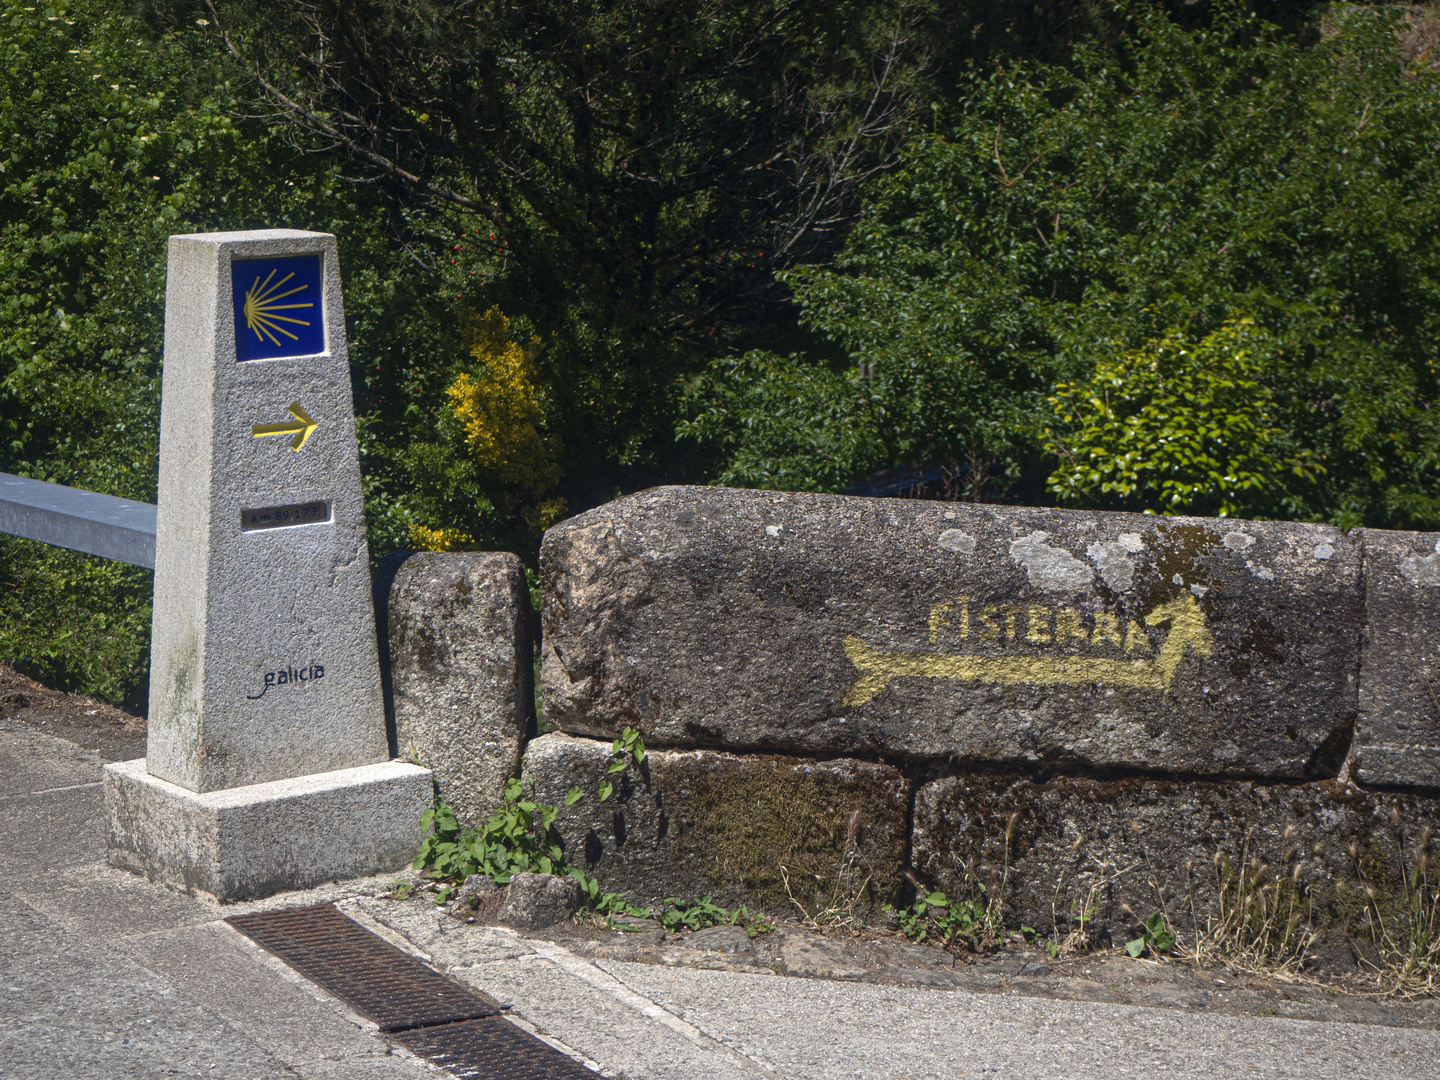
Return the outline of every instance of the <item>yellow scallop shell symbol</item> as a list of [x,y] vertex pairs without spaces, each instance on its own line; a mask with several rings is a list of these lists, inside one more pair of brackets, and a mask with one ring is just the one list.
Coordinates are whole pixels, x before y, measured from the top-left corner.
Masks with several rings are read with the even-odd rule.
[[282,334],[297,342],[299,337],[280,324],[287,323],[309,326],[309,321],[277,313],[282,311],[314,307],[314,302],[294,302],[286,304],[278,302],[308,288],[303,284],[282,293],[284,286],[294,277],[294,273],[288,274],[278,282],[270,284],[278,270],[272,270],[262,283],[257,275],[254,284],[246,293],[242,310],[249,330],[254,331],[260,340],[269,339],[277,348],[281,344],[275,334]]

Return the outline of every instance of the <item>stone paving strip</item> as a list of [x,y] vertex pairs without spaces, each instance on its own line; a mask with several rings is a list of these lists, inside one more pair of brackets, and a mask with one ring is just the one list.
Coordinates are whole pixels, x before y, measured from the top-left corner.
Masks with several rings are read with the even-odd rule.
[[[402,1080],[442,1075],[386,1041],[367,1023],[219,920],[250,908],[249,904],[219,908],[105,865],[105,831],[100,778],[101,755],[12,720],[0,719],[0,1027],[0,1077],[4,1080],[121,1080],[125,1078],[208,1078],[214,1080]],[[323,893],[283,897],[285,905],[330,899]],[[380,886],[378,882],[357,882],[328,893]]]

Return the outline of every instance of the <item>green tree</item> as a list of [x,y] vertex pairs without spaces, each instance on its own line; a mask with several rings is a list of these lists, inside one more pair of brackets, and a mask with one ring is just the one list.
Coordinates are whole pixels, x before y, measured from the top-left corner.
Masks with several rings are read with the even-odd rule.
[[[919,89],[925,4],[768,0],[712,6],[631,1],[607,5],[538,0],[529,3],[374,0],[352,4],[216,0],[204,13],[254,81],[256,104],[346,155],[354,175],[388,191],[457,274],[456,301],[468,320],[499,306],[518,340],[540,339],[536,376],[545,387],[543,429],[563,442],[561,494],[577,509],[666,475],[698,475],[703,463],[692,444],[676,445],[672,429],[684,376],[742,335],[764,335],[788,317],[773,269],[831,257],[858,207],[860,184],[890,159]],[[414,398],[434,436],[413,441],[414,418],[398,412],[375,419],[377,439],[391,448],[392,486],[427,492],[420,501],[443,518],[423,525],[474,532],[463,501],[470,451],[445,432],[455,370],[445,365]]]
[[1249,318],[1228,321],[1196,344],[1172,335],[1136,351],[1100,358],[1087,383],[1059,384],[1050,400],[1059,422],[1045,448],[1061,459],[1049,483],[1064,502],[1085,504],[1108,503],[1150,512],[1233,516],[1243,504],[1283,492],[1287,475],[1313,482],[1317,471],[1308,451],[1295,449],[1290,434],[1276,426],[1277,405],[1273,389],[1261,379],[1275,364],[1269,339]]
[[[831,489],[875,467],[916,460],[951,464],[969,497],[996,497],[1016,478],[1029,478],[1032,497],[1059,463],[1045,451],[1074,434],[1056,425],[1048,401],[1060,384],[1087,384],[1101,364],[1163,342],[1204,342],[1233,319],[1250,320],[1268,343],[1251,378],[1269,395],[1263,427],[1288,448],[1265,466],[1264,482],[1237,488],[1222,478],[1207,488],[1194,468],[1178,510],[1226,507],[1235,513],[1402,527],[1439,522],[1435,360],[1440,286],[1440,104],[1433,69],[1401,56],[1395,9],[1336,6],[1310,44],[1230,8],[1195,30],[1135,7],[1121,50],[1077,49],[1071,64],[1003,63],[973,71],[929,135],[909,144],[900,167],[881,181],[835,268],[788,273],[808,327],[840,349],[781,357],[758,353],[717,365],[695,388],[690,434],[724,449],[722,481]],[[1055,493],[1091,505],[1128,505],[1118,489],[1075,482],[1062,468]],[[1224,394],[1206,390],[1199,405],[1174,401],[1177,421],[1195,430]],[[1090,457],[1134,450],[1091,440]]]

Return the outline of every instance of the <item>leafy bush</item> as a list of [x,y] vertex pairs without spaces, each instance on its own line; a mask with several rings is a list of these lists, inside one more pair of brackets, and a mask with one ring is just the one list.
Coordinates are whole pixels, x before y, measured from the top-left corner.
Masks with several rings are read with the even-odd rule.
[[[1435,348],[1440,318],[1440,110],[1434,69],[1402,56],[1393,7],[1336,7],[1312,44],[1224,4],[1209,25],[1186,30],[1151,8],[1131,6],[1131,29],[1116,52],[1083,45],[1068,65],[1010,62],[970,71],[931,131],[908,144],[900,167],[879,181],[835,268],[787,273],[808,327],[835,347],[783,356],[758,351],[716,364],[695,391],[687,433],[724,450],[723,483],[832,490],[875,468],[913,461],[943,464],[966,498],[999,498],[1019,479],[1036,499],[1048,474],[1055,495],[1083,505],[1239,513],[1405,528],[1440,522],[1440,422]],[[1135,403],[1115,402],[1116,424],[1095,411],[1058,424],[1048,402],[1117,377]],[[1189,373],[1189,394],[1168,395],[1146,382],[1144,356]],[[1220,362],[1224,337],[1245,326],[1246,358]],[[1183,452],[1158,454],[1165,428],[1185,432]],[[1211,361],[1189,372],[1197,348]],[[1247,428],[1260,445],[1242,448]]]
[[[461,829],[451,808],[441,800],[423,813],[423,826],[429,830],[414,864],[414,869],[429,869],[436,878],[460,881],[473,874],[482,874],[499,884],[506,884],[515,873],[569,874],[572,870],[566,863],[562,847],[548,835],[558,808],[524,800],[520,780],[512,778],[506,784],[504,805],[489,820],[483,829]],[[580,796],[577,788],[571,794],[571,803]]]
[[1058,435],[1053,431],[1046,447],[1062,461],[1049,480],[1052,488],[1065,502],[1110,502],[1140,510],[1234,515],[1244,504],[1284,493],[1286,477],[1312,482],[1320,471],[1310,450],[1295,448],[1293,435],[1276,425],[1279,408],[1272,388],[1262,380],[1273,364],[1268,337],[1247,318],[1225,323],[1196,344],[1171,335],[1144,348],[1099,359],[1087,383],[1058,385],[1050,402],[1056,411]]
[[[460,337],[452,322],[436,316],[439,277],[397,260],[388,212],[372,194],[339,179],[332,159],[310,154],[260,117],[243,117],[217,46],[193,20],[155,37],[137,20],[96,0],[54,0],[31,5],[0,1],[0,372],[0,470],[145,501],[156,499],[161,349],[167,239],[172,233],[285,226],[339,234],[358,406],[363,410],[394,410],[397,384],[418,355],[443,354]],[[0,653],[42,679],[143,709],[147,687],[150,574],[40,545],[0,539],[0,591],[6,610]],[[405,545],[411,514],[397,500],[374,424],[360,424],[373,552],[378,555]]]

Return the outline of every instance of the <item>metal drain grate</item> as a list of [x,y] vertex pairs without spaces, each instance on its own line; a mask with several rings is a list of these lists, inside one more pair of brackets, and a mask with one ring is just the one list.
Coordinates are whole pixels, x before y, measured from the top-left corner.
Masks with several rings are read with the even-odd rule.
[[407,1031],[396,1035],[396,1040],[417,1055],[445,1068],[463,1080],[595,1080],[596,1074],[498,1015],[479,1019]]
[[496,1003],[445,978],[418,959],[381,939],[328,904],[234,917],[226,921],[318,985],[377,1023],[382,1032],[392,1033],[411,1028],[495,1015],[500,1011]]
[[595,1073],[504,1019],[494,1000],[452,982],[415,957],[380,938],[328,904],[232,917],[226,921],[300,973],[373,1021],[413,1053],[444,1068],[463,1080],[595,1080]]

